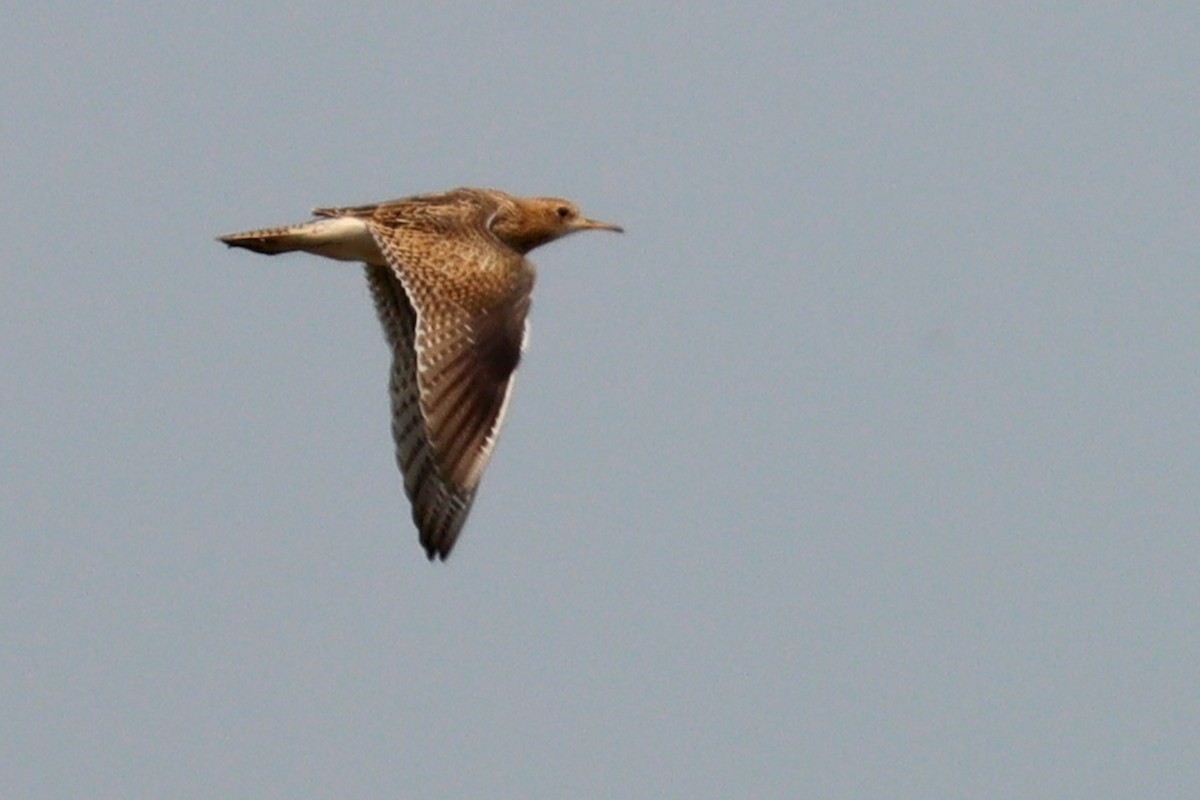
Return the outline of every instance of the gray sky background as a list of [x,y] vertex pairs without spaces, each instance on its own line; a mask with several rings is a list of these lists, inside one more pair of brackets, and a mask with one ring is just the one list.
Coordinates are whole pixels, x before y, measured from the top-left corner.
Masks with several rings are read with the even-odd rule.
[[[1078,3],[1015,11],[947,3],[756,6],[617,4],[581,11],[560,3],[408,10],[398,4],[14,5],[0,27],[0,223],[6,251],[0,267],[0,772],[9,797],[1188,798],[1200,796],[1200,441],[1200,230],[1200,11],[1192,3],[1141,9]],[[305,256],[268,259],[220,247],[216,234],[306,219],[311,206],[371,202],[461,184],[567,196],[628,234],[578,236],[540,251],[532,336],[507,425],[464,537],[447,565],[424,561],[394,467],[386,395],[388,357],[359,268]]]

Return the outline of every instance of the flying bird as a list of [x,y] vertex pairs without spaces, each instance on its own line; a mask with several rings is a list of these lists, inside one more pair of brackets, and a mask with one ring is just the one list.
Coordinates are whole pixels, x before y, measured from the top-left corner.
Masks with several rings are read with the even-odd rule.
[[429,559],[447,559],[463,527],[505,416],[525,339],[536,269],[525,255],[537,247],[580,230],[622,231],[622,227],[586,218],[572,202],[556,198],[524,198],[489,189],[461,188],[363,206],[314,209],[312,221],[218,237],[227,245],[269,255],[301,251],[337,260],[363,262],[374,303],[393,357],[390,379],[391,422],[397,460],[421,543]]

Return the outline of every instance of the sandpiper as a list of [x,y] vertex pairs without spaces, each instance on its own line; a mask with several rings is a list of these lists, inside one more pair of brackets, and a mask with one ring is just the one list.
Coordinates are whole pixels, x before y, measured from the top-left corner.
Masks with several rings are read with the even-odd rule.
[[363,206],[315,209],[309,222],[218,237],[225,244],[269,255],[301,251],[337,260],[363,262],[376,309],[393,354],[390,394],[396,455],[422,546],[430,560],[447,559],[463,527],[504,418],[525,340],[535,269],[525,255],[536,247],[580,230],[622,231],[622,227],[585,218],[573,203],[557,198],[520,198],[492,189],[463,188]]

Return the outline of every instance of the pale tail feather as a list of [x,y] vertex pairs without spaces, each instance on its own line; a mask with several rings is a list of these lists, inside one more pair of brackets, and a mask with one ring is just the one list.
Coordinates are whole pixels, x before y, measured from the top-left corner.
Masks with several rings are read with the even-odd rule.
[[261,254],[272,255],[296,251],[302,251],[338,260],[377,263],[382,262],[382,255],[362,220],[343,217],[300,224],[231,234],[217,238],[228,246],[244,248]]

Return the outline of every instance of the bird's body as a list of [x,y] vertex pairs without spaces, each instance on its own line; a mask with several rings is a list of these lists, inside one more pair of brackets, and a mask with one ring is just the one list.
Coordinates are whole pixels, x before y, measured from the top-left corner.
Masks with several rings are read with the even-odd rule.
[[220,237],[226,244],[270,255],[301,250],[337,260],[364,262],[371,292],[393,356],[390,393],[396,454],[422,544],[429,558],[447,558],[462,528],[504,417],[524,342],[535,272],[525,255],[534,248],[575,231],[593,229],[621,231],[620,227],[583,218],[573,204],[557,198],[520,198],[488,189],[458,189],[366,206],[316,209],[311,222]]

